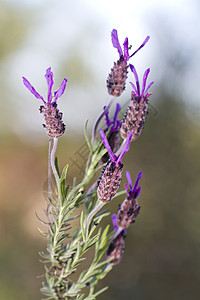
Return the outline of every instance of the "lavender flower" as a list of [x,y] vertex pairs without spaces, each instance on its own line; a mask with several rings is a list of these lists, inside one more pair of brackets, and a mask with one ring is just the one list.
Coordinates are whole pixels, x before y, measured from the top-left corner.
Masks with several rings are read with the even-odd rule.
[[123,45],[123,52],[121,46],[119,42],[117,30],[113,28],[111,35],[111,36],[113,47],[117,48],[119,55],[119,61],[115,62],[113,67],[108,77],[107,82],[108,93],[114,96],[120,96],[125,89],[126,79],[127,79],[128,67],[129,67],[127,63],[129,59],[139,51],[148,41],[150,37],[148,35],[146,38],[139,48],[130,55],[129,56],[129,51],[128,38],[126,37],[124,42]]
[[114,154],[113,153],[103,130],[101,128],[100,133],[101,137],[104,144],[104,145],[108,151],[110,158],[107,163],[107,164],[103,169],[98,181],[98,187],[97,192],[98,198],[100,201],[107,202],[111,201],[113,197],[114,197],[121,182],[123,165],[121,161],[124,155],[129,149],[130,142],[132,137],[132,132],[128,135],[123,149],[121,153],[118,157]]
[[[119,146],[119,134],[118,134],[121,123],[121,119],[117,119],[118,112],[119,112],[121,108],[119,103],[117,103],[116,106],[115,114],[114,115],[113,120],[110,120],[109,115],[109,111],[107,111],[105,115],[107,129],[103,131],[106,133],[110,128],[110,130],[108,136],[108,141],[110,145],[111,150],[115,153],[118,150]],[[102,157],[101,161],[104,163],[108,161],[109,157],[108,153],[107,153]],[[106,106],[104,106],[104,111],[106,108]]]
[[65,77],[59,88],[55,93],[54,91],[54,96],[52,96],[52,87],[54,83],[53,78],[53,72],[51,71],[51,67],[46,70],[46,72],[45,77],[47,82],[48,90],[47,97],[47,101],[45,101],[43,97],[39,94],[26,78],[22,77],[23,78],[23,82],[24,84],[28,89],[37,99],[41,99],[43,101],[44,105],[40,106],[40,112],[42,113],[45,120],[45,124],[43,124],[43,126],[46,130],[47,135],[50,137],[58,138],[59,137],[65,132],[65,126],[62,120],[62,115],[57,108],[57,104],[56,101],[62,96],[64,92],[66,87],[67,80]]
[[140,209],[140,206],[138,205],[137,198],[140,194],[141,188],[142,187],[138,186],[140,180],[142,176],[142,172],[139,173],[136,181],[134,187],[133,187],[130,174],[127,170],[126,175],[128,181],[128,185],[126,184],[125,183],[125,188],[127,193],[127,197],[120,206],[119,209],[117,216],[117,225],[123,228],[127,228],[131,225],[130,224],[135,222],[135,219],[139,213]]
[[130,64],[131,71],[133,72],[136,82],[136,86],[134,83],[130,82],[133,88],[131,101],[121,125],[120,131],[121,137],[125,139],[129,133],[129,132],[133,132],[132,140],[134,140],[138,137],[140,136],[145,120],[146,117],[148,113],[148,107],[147,105],[148,101],[148,97],[152,94],[147,92],[153,83],[153,81],[149,83],[146,88],[146,86],[147,78],[149,74],[150,70],[149,68],[146,70],[143,76],[143,82],[141,92],[140,90],[140,86],[138,76],[136,71],[133,65]]
[[[126,231],[125,229],[121,230],[119,234],[111,243],[108,249],[107,255],[107,259],[109,259],[112,266],[117,264],[120,263],[123,253],[125,246],[125,242],[124,242]],[[117,218],[116,214],[113,214],[112,216],[112,220],[115,232],[117,232],[119,227],[118,228],[117,222]]]

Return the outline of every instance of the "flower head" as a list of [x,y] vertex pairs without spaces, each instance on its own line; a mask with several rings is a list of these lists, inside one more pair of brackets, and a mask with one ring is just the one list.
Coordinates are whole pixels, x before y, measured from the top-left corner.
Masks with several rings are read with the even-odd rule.
[[119,207],[118,213],[116,218],[117,220],[117,225],[122,228],[128,228],[131,224],[135,222],[135,219],[138,215],[140,210],[140,206],[138,204],[137,197],[139,196],[141,188],[142,187],[138,186],[140,180],[142,175],[142,172],[139,173],[136,180],[134,187],[133,188],[131,177],[129,172],[127,170],[126,175],[128,182],[129,183],[124,185],[127,193],[127,197]]
[[45,124],[42,125],[45,129],[48,136],[52,138],[57,138],[61,136],[65,131],[65,125],[62,120],[62,113],[58,111],[57,104],[57,99],[61,97],[64,92],[66,87],[67,80],[65,77],[59,88],[55,93],[54,91],[54,96],[52,96],[52,87],[54,83],[53,78],[53,72],[51,71],[51,67],[46,70],[46,72],[45,76],[47,83],[48,88],[47,97],[47,101],[45,101],[43,97],[39,94],[26,78],[22,77],[23,78],[23,82],[26,87],[37,99],[41,99],[43,101],[44,105],[40,106],[40,112],[42,113],[45,120]]
[[[122,229],[118,235],[113,239],[108,249],[107,255],[107,259],[111,260],[110,261],[110,265],[112,266],[117,264],[120,263],[124,251],[125,245],[125,240],[124,242],[126,231],[127,230]],[[117,218],[116,214],[113,214],[112,216],[112,220],[115,232],[115,233],[118,231]]]
[[103,202],[110,202],[115,195],[120,185],[122,177],[122,171],[123,165],[121,160],[124,155],[129,149],[130,141],[131,141],[132,133],[129,134],[126,141],[123,149],[120,155],[116,156],[112,151],[109,144],[105,134],[103,130],[101,128],[100,133],[101,137],[104,144],[104,145],[108,151],[110,158],[107,162],[107,164],[103,169],[99,178],[97,191],[98,199]]
[[49,103],[47,104],[52,104],[56,102],[58,98],[60,98],[64,92],[66,87],[67,80],[65,77],[59,88],[55,93],[54,91],[54,95],[52,98],[52,87],[54,83],[53,78],[53,72],[51,71],[51,67],[49,67],[46,71],[45,77],[47,82],[48,90],[47,99],[47,103],[44,99],[35,89],[25,77],[21,77],[23,78],[23,82],[24,84],[29,90],[37,99],[41,99],[44,103],[44,104]]
[[114,65],[109,74],[107,79],[107,83],[108,93],[116,97],[120,96],[125,89],[128,70],[129,65],[128,64],[128,60],[140,50],[148,41],[150,37],[148,35],[146,38],[139,48],[130,55],[129,56],[129,51],[128,38],[126,37],[124,42],[123,45],[123,52],[121,46],[119,42],[117,30],[113,28],[111,35],[111,36],[113,47],[117,48],[120,57],[118,61],[113,63],[115,64]]
[[136,86],[134,83],[130,82],[132,86],[133,89],[131,102],[129,106],[122,122],[121,125],[120,131],[121,137],[125,139],[130,131],[134,132],[133,133],[132,140],[134,140],[139,137],[142,131],[146,117],[148,113],[148,97],[152,94],[147,92],[154,82],[152,80],[146,87],[147,78],[149,74],[150,70],[151,69],[147,69],[144,74],[143,78],[142,89],[140,89],[140,86],[138,76],[134,66],[130,64],[131,71],[133,72],[135,78],[136,84]]
[[113,47],[117,48],[120,58],[121,59],[126,61],[126,62],[142,48],[147,43],[150,38],[148,35],[142,44],[141,44],[139,48],[130,55],[129,56],[129,51],[128,38],[126,37],[123,44],[123,50],[122,52],[122,48],[119,42],[117,30],[115,29],[113,29],[111,35],[111,36]]

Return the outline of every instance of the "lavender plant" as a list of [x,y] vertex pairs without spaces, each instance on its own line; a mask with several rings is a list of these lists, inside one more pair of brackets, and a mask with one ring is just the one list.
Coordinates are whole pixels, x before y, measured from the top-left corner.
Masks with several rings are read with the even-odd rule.
[[[89,150],[89,154],[82,181],[77,183],[75,178],[71,187],[67,179],[68,163],[61,171],[55,156],[58,140],[65,133],[65,126],[62,120],[62,114],[57,107],[58,100],[64,93],[67,82],[65,77],[60,87],[52,96],[53,78],[53,73],[49,67],[45,75],[48,88],[47,101],[40,95],[27,79],[23,77],[24,84],[35,97],[43,101],[40,111],[44,118],[43,126],[49,138],[48,173],[48,200],[46,212],[46,220],[39,219],[44,229],[39,229],[40,233],[47,239],[47,247],[45,251],[40,253],[45,269],[45,280],[41,289],[42,294],[48,299],[83,299],[92,300],[107,289],[106,287],[96,291],[96,287],[99,280],[103,279],[112,268],[121,261],[125,245],[124,240],[127,228],[135,221],[140,209],[137,199],[140,193],[139,181],[143,173],[139,172],[134,188],[132,183],[130,173],[126,171],[127,183],[124,190],[118,191],[121,182],[123,165],[122,158],[129,149],[132,142],[140,135],[146,118],[148,97],[152,94],[147,93],[153,82],[151,82],[146,86],[147,77],[150,70],[146,69],[143,80],[141,93],[137,74],[134,65],[128,65],[128,60],[146,44],[150,37],[147,37],[140,47],[130,56],[129,52],[128,37],[123,43],[123,52],[118,39],[117,29],[111,32],[112,45],[118,50],[120,57],[111,70],[107,80],[107,86],[111,99],[98,118],[93,128],[92,139],[87,136],[87,121],[85,127],[85,137]],[[130,82],[133,89],[131,102],[122,121],[116,118],[120,108],[120,104],[116,103],[116,110],[112,121],[109,117],[109,110],[115,98],[120,96],[125,89],[126,80],[129,66],[137,83]],[[109,202],[120,196],[127,194],[126,198],[120,206],[117,214],[112,215],[114,230],[110,230],[109,225],[101,226],[101,220],[109,215]],[[106,130],[100,129],[100,122],[105,116]],[[86,265],[84,261],[88,259],[87,254],[88,250],[93,259]],[[93,182],[93,177],[101,170],[98,181]],[[56,184],[56,194],[53,189],[53,177]],[[123,140],[120,145],[120,133]],[[107,210],[101,210],[106,205]],[[72,224],[80,224],[75,226]]]

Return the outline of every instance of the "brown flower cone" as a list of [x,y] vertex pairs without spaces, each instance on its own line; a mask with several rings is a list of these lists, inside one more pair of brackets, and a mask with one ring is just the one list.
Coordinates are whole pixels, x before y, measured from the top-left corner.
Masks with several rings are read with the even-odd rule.
[[132,137],[132,141],[137,139],[140,135],[144,125],[145,119],[148,113],[147,108],[148,108],[147,103],[147,99],[143,97],[141,98],[134,95],[128,108],[124,118],[121,124],[120,133],[122,138],[126,140],[128,133],[132,131],[133,133]]
[[65,131],[65,125],[62,120],[62,113],[58,111],[57,104],[55,103],[51,104],[46,104],[45,106],[41,106],[40,108],[40,112],[42,113],[45,120],[45,124],[43,124],[43,126],[45,129],[48,136],[53,138],[57,138],[63,135]]
[[117,97],[120,96],[125,89],[126,82],[127,76],[128,71],[127,70],[128,67],[126,61],[124,60],[117,60],[119,61],[115,62],[113,68],[112,68],[107,80],[107,84],[108,92],[109,94]]
[[125,247],[124,234],[121,233],[113,240],[108,249],[107,255],[107,259],[111,259],[111,262],[109,262],[113,265],[119,264],[121,260]]
[[118,226],[126,229],[127,228],[131,225],[130,224],[135,222],[135,219],[139,213],[140,209],[140,207],[139,207],[136,199],[132,199],[130,200],[126,198],[121,205],[117,215],[117,224]]
[[107,164],[102,171],[102,172],[98,181],[97,195],[99,200],[105,202],[110,202],[115,195],[118,189],[121,182],[122,176],[122,170],[123,166],[122,164],[116,165],[114,161],[112,163],[110,159]]

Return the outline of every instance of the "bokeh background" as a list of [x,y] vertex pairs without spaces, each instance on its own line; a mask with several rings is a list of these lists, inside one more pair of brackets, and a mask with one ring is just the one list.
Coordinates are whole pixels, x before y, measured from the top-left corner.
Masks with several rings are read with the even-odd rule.
[[[39,234],[37,230],[39,223],[35,213],[42,215],[42,208],[46,208],[47,172],[47,138],[41,126],[42,120],[38,110],[40,103],[23,86],[21,77],[25,75],[42,95],[46,94],[45,70],[51,66],[55,75],[55,91],[64,77],[69,78],[66,93],[59,101],[60,108],[64,113],[64,120],[67,125],[66,134],[60,140],[58,150],[60,165],[71,163],[69,178],[76,176],[80,181],[85,161],[79,153],[84,147],[83,129],[85,120],[89,119],[89,130],[103,107],[109,102],[105,81],[114,61],[118,60],[118,54],[111,44],[110,33],[113,28],[118,29],[120,42],[127,36],[134,49],[138,47],[147,35],[151,36],[150,42],[130,61],[137,67],[140,78],[147,67],[151,67],[150,80],[156,81],[151,89],[153,94],[150,98],[150,113],[141,136],[133,145],[124,160],[125,168],[129,169],[134,179],[139,171],[143,170],[142,191],[140,198],[141,212],[135,224],[129,228],[126,240],[126,249],[122,261],[98,286],[109,285],[109,290],[98,298],[106,300],[120,299],[151,300],[195,300],[200,299],[200,173],[200,92],[199,88],[200,50],[199,34],[200,30],[200,6],[198,0],[132,0],[117,1],[43,0],[1,0],[0,5],[0,237],[0,300],[22,299],[41,299],[40,290],[43,271],[43,267],[39,262],[38,252],[45,248],[45,241]],[[123,107],[130,97],[130,89],[127,83],[127,90],[119,100]],[[119,202],[109,203],[109,208],[114,214]],[[73,160],[78,160],[78,165],[73,164]],[[129,73],[129,80],[134,79]]]

